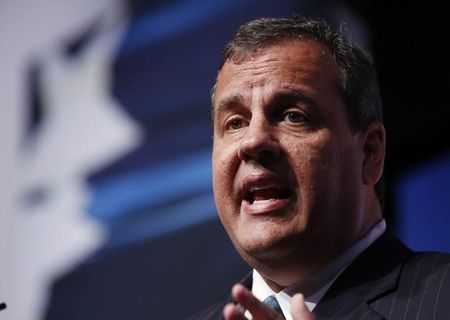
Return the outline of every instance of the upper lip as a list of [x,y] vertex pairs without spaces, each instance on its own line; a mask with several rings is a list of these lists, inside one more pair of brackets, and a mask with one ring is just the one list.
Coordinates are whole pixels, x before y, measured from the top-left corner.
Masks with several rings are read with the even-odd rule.
[[241,183],[239,194],[239,199],[243,200],[247,198],[252,192],[258,190],[271,188],[286,189],[290,189],[289,185],[285,181],[285,180],[273,174],[269,173],[261,173],[257,174],[251,174],[244,177]]

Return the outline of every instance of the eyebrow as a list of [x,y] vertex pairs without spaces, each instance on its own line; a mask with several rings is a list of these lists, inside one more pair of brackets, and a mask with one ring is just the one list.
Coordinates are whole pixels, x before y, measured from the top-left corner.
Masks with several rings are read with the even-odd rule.
[[[310,96],[304,92],[300,90],[296,89],[285,89],[277,91],[272,97],[271,96],[269,102],[273,102],[281,100],[298,101],[303,101],[308,102],[312,104],[316,104]],[[234,104],[240,104],[244,97],[240,93],[235,95],[231,96],[224,99],[216,106],[212,106],[218,110],[222,109]]]
[[216,107],[213,102],[211,105],[211,122],[214,126],[215,118],[216,114],[226,110],[226,109],[231,107],[231,106],[239,104],[240,105],[242,104],[242,100],[244,100],[244,96],[240,94],[236,94],[236,95],[231,96],[224,99],[220,101],[220,102]]
[[[312,107],[316,107],[317,103],[307,94],[302,90],[291,88],[284,88],[274,93],[270,98],[268,102],[269,105],[275,105],[285,103],[291,103],[300,101],[304,102]],[[241,94],[237,94],[226,98],[220,101],[220,103],[216,106],[212,105],[211,112],[211,116],[213,122],[216,113],[223,111],[232,106],[241,105],[245,97]]]
[[269,104],[276,104],[284,102],[295,102],[300,101],[304,102],[308,105],[315,107],[317,106],[317,103],[312,99],[310,95],[309,95],[303,91],[298,89],[294,89],[288,88],[290,89],[285,89],[278,91],[271,97],[270,96]]
[[228,107],[232,105],[239,104],[241,104],[241,101],[245,99],[244,98],[243,95],[239,94],[238,94],[231,96],[224,99],[216,106],[213,106],[214,109],[218,109],[215,111],[219,111]]

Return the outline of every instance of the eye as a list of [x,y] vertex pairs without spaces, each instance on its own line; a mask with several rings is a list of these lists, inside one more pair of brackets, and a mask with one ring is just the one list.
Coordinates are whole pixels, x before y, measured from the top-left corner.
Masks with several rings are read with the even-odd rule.
[[239,117],[233,117],[226,121],[225,125],[225,129],[228,130],[237,130],[243,127],[245,124],[243,119]]
[[234,129],[239,129],[242,125],[242,121],[239,119],[234,119],[232,120],[231,120],[229,124],[229,128]]
[[294,111],[290,110],[292,111],[286,111],[283,115],[283,120],[286,121],[290,123],[302,123],[308,120],[308,118],[302,113],[298,111]]

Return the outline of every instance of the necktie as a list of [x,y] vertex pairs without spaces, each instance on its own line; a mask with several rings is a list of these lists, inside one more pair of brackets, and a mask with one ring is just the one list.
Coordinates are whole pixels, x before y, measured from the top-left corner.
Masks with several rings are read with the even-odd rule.
[[284,315],[280,306],[276,298],[272,295],[268,297],[263,301],[266,305],[267,305],[272,309],[282,316],[283,319],[285,319]]

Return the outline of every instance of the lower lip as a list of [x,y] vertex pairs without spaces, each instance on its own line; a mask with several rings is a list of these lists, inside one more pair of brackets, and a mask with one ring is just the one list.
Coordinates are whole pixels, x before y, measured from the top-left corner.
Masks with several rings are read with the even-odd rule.
[[286,208],[290,201],[290,199],[271,199],[269,200],[255,201],[251,204],[247,201],[243,199],[241,206],[242,211],[244,214],[255,215],[261,215],[274,213],[276,211]]

